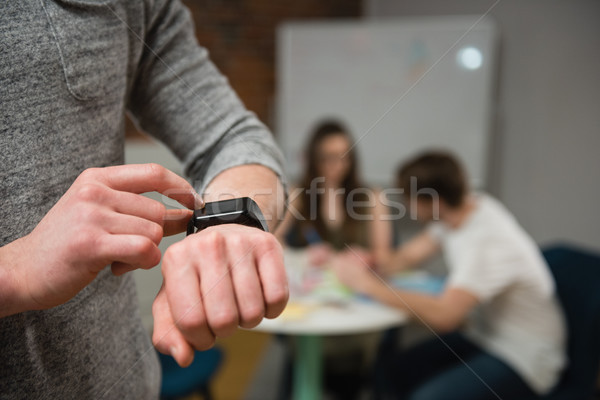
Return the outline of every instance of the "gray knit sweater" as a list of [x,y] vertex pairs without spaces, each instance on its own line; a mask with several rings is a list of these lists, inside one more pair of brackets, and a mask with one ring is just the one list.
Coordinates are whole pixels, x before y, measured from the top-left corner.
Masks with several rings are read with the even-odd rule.
[[[128,111],[143,129],[168,145],[183,163],[186,171],[199,191],[217,174],[228,167],[249,163],[264,164],[281,175],[282,160],[269,132],[242,104],[196,42],[191,19],[186,9],[176,0],[12,0],[0,2],[0,191],[0,245],[4,245],[30,232],[85,168],[123,164],[124,116]],[[0,319],[0,399],[149,399],[157,397],[160,381],[159,366],[149,338],[140,322],[134,282],[131,276],[115,277],[106,269],[96,280],[66,304],[46,311],[31,311]]]

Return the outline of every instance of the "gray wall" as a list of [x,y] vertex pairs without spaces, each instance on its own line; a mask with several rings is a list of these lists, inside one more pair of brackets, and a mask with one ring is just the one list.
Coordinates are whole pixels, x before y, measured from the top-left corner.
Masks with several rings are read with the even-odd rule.
[[[537,241],[543,244],[562,239],[600,250],[600,219],[597,215],[600,204],[600,74],[600,2],[576,0],[500,0],[489,14],[497,20],[501,33],[501,46],[498,76],[498,111],[495,134],[495,144],[491,150],[492,192],[499,197],[516,216]],[[484,14],[494,2],[478,0],[365,0],[365,12],[368,18],[407,16],[469,14]]]

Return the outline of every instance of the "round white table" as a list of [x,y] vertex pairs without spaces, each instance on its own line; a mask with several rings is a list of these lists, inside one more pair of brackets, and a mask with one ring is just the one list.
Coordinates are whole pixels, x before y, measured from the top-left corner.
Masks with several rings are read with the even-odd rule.
[[[314,400],[322,397],[322,363],[321,340],[323,336],[332,335],[357,334],[380,331],[385,329],[402,325],[408,321],[407,315],[403,312],[359,296],[350,296],[328,298],[310,293],[295,296],[293,292],[285,312],[280,317],[270,320],[264,319],[254,330],[264,332],[294,336],[297,347],[296,355],[294,359],[294,371],[292,392],[294,400]],[[291,281],[290,275],[294,275],[293,268],[303,268],[306,259],[303,254],[286,252],[286,266]]]
[[306,308],[306,314],[302,317],[286,317],[285,312],[282,317],[274,319],[265,319],[254,329],[259,331],[282,334],[297,335],[333,335],[356,334],[378,331],[404,324],[407,320],[407,314],[401,311],[361,297],[355,297],[345,303],[318,303],[310,301],[303,303],[302,299],[291,299],[288,306],[295,307],[301,306]]

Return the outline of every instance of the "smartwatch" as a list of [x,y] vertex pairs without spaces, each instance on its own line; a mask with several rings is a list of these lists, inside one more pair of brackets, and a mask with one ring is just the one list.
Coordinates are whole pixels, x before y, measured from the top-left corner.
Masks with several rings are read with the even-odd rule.
[[250,197],[244,197],[206,203],[204,208],[195,210],[188,224],[187,231],[187,235],[195,233],[214,225],[227,224],[239,224],[258,228],[264,231],[268,232],[268,228],[263,215],[257,204]]

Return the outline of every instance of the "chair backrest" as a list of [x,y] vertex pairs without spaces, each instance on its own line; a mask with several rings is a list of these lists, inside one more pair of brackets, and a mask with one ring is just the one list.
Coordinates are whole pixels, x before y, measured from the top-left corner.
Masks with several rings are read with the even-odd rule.
[[206,389],[209,382],[218,369],[223,359],[223,353],[219,348],[215,347],[205,351],[196,351],[194,355],[194,359],[191,365],[185,368],[181,368],[171,356],[158,353],[159,360],[161,364],[162,373],[161,398],[178,398],[188,396],[200,390]]
[[595,390],[600,362],[600,255],[585,251],[572,246],[560,245],[545,249],[543,253],[555,279],[557,292],[566,316],[568,327],[568,349],[569,365],[556,389],[546,398],[559,399],[587,399],[591,398]]

